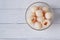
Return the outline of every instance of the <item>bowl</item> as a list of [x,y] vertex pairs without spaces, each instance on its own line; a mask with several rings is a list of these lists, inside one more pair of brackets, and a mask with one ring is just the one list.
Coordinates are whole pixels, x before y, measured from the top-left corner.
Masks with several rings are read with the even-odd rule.
[[[50,7],[51,6],[44,2],[34,2],[34,3],[32,3],[31,5],[28,6],[28,8],[26,9],[26,12],[25,12],[25,20],[26,20],[26,22],[29,25],[30,28],[34,29],[34,30],[38,30],[39,31],[49,28],[52,24],[53,23],[53,18],[55,17],[53,15],[54,13],[53,13],[53,9]],[[33,16],[30,15],[37,15],[33,17]],[[35,21],[30,21],[34,19]],[[38,21],[40,17],[40,21]],[[45,15],[44,17],[43,15]],[[42,13],[45,13],[45,14]],[[41,10],[43,10],[41,11]],[[49,18],[51,18],[49,19]],[[44,20],[42,21],[42,20]],[[38,25],[40,25],[38,26]],[[45,7],[45,8],[44,7]],[[36,9],[36,10],[35,10]],[[40,14],[39,14],[40,13]],[[42,16],[41,16],[42,15]],[[36,20],[35,19],[36,19]],[[40,26],[40,27],[39,27]]]

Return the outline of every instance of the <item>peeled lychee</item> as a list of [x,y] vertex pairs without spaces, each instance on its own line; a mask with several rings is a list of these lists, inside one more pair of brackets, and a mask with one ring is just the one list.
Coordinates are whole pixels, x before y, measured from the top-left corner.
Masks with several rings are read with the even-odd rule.
[[40,22],[36,22],[33,27],[33,28],[37,29],[41,29],[42,26]]
[[39,17],[38,16],[37,21],[42,23],[44,20],[44,18],[43,17]]
[[43,24],[42,22],[43,28],[49,27],[48,26],[52,23],[48,20],[44,20]]
[[37,6],[33,6],[32,8],[31,6],[31,11],[34,12],[37,10]]
[[49,10],[49,8],[48,7],[44,7],[41,9],[45,12],[48,12]]
[[45,14],[46,19],[51,19],[52,17],[52,13],[48,12]]
[[38,17],[42,17],[43,15],[42,10],[37,10],[36,13],[37,18]]
[[29,17],[28,19],[27,17],[27,21],[29,24],[33,24],[32,20],[33,18],[33,17]]

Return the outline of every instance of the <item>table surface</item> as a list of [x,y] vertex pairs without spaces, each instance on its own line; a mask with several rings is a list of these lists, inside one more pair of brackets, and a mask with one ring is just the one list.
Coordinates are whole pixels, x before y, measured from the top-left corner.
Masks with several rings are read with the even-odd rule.
[[[50,0],[0,0],[0,38],[35,38],[48,39],[46,40],[51,39],[60,39],[60,3],[59,5],[60,1],[60,0],[52,0],[54,1]],[[25,18],[25,12],[28,6],[34,2],[39,2],[37,1],[44,2],[45,2],[49,4],[52,8],[54,12],[54,18],[55,16],[53,24],[52,23],[51,27],[48,28],[48,29],[41,31],[37,31],[30,28],[27,24]]]

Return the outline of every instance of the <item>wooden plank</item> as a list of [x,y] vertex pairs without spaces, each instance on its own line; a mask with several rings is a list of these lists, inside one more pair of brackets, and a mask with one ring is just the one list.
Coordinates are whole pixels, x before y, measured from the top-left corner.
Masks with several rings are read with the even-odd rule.
[[25,22],[25,9],[21,8],[19,9],[1,9],[0,12],[0,23],[21,23]]
[[0,24],[0,38],[50,38],[59,39],[60,37],[59,33],[60,35],[60,24],[55,24],[51,25],[51,27],[45,30],[41,31],[37,31],[32,29],[26,24]]
[[0,38],[0,40],[60,40],[60,39],[55,39],[57,38],[53,39],[55,38]]
[[0,0],[0,8],[27,8],[28,6],[34,2],[40,1],[41,2],[46,2],[50,5],[52,6],[50,7],[56,8],[60,8],[60,7],[59,3],[60,5],[60,0],[52,0],[54,1],[48,0]]

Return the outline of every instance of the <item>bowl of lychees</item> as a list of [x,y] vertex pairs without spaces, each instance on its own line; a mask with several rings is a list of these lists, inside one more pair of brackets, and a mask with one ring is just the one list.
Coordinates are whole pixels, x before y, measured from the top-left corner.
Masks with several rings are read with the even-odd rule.
[[28,6],[27,10],[26,8],[25,16],[26,22],[29,26],[30,27],[35,30],[43,30],[48,28],[52,25],[53,19],[53,11],[51,7],[51,6],[44,2],[35,2]]

